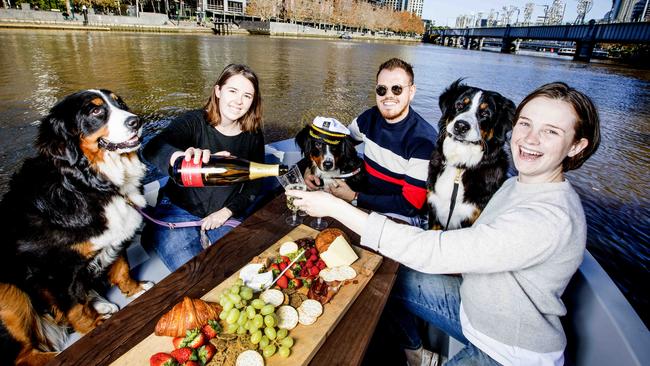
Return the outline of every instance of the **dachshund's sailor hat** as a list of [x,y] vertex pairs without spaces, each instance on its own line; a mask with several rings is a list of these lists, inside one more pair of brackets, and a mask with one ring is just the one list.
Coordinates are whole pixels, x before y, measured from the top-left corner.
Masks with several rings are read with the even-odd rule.
[[336,145],[343,139],[350,134],[349,129],[340,122],[334,118],[317,116],[313,121],[311,125],[310,134],[313,137],[322,140],[327,143]]

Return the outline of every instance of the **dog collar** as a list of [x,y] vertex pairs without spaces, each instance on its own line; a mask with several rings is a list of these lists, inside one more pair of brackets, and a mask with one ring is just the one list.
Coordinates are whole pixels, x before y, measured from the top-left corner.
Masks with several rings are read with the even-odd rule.
[[327,143],[333,145],[338,145],[341,141],[346,135],[341,133],[337,133],[321,129],[317,127],[312,124],[309,132],[312,137],[322,140]]

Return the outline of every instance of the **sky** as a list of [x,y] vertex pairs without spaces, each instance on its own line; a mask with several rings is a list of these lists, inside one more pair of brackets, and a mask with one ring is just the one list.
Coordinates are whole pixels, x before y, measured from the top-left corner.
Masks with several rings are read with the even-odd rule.
[[[523,10],[526,3],[533,2],[538,5],[551,5],[554,0],[444,0],[424,0],[423,13],[423,19],[436,20],[436,25],[445,26],[454,26],[456,17],[464,14],[469,15],[473,13],[483,12],[485,19],[491,8],[500,12],[502,7],[512,5],[520,8],[520,20],[523,19]],[[611,8],[612,0],[593,0],[592,4],[592,8],[586,15],[585,19],[601,19]],[[566,6],[564,22],[572,22],[576,19],[577,13],[577,0],[564,0]],[[531,18],[533,21],[544,13],[542,6],[536,6]],[[516,17],[516,11],[513,16]]]

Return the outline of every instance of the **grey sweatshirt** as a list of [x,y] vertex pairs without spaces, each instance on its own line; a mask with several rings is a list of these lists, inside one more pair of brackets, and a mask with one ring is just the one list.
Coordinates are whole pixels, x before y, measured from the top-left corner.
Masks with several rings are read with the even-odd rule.
[[505,344],[543,353],[564,350],[567,341],[559,317],[566,314],[566,308],[560,298],[570,279],[582,261],[586,240],[586,222],[580,199],[567,180],[560,183],[522,184],[514,177],[506,181],[493,197],[472,227],[450,231],[427,231],[414,227],[397,224],[376,213],[370,215],[360,243],[415,270],[427,273],[462,273],[463,281],[460,290],[463,307],[472,326],[480,332]]

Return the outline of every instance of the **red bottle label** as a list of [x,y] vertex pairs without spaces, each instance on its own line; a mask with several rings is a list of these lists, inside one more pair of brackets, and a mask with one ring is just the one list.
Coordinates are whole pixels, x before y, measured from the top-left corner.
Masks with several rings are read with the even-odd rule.
[[181,164],[181,178],[183,186],[188,187],[204,187],[201,171],[202,165],[202,160],[197,164],[194,163],[194,158],[187,162],[184,158]]

